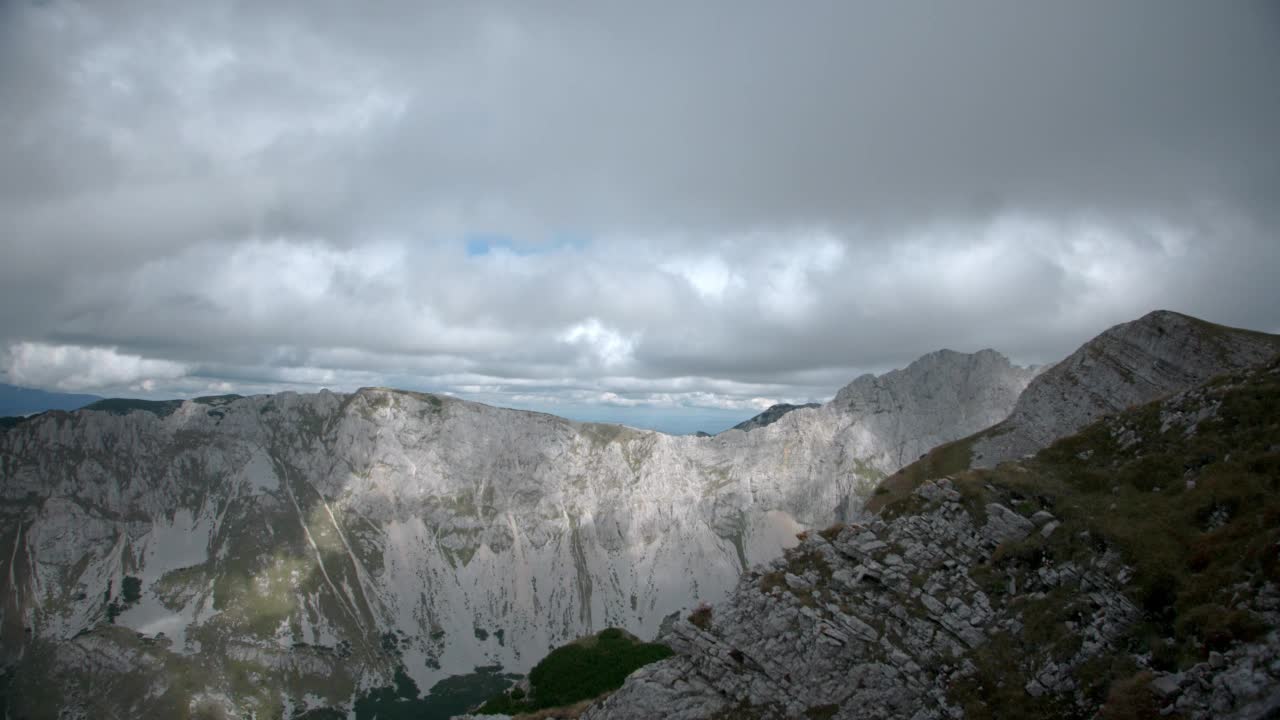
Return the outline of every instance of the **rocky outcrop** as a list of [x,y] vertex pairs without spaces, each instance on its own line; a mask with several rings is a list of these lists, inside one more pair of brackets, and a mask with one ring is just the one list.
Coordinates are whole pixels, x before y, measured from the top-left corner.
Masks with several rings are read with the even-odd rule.
[[[713,717],[944,718],[963,715],[947,694],[950,687],[976,672],[966,655],[1001,633],[1020,633],[1026,618],[1005,608],[1019,602],[993,599],[975,577],[1000,543],[1020,540],[1035,531],[1032,523],[1001,504],[989,505],[986,524],[975,523],[949,480],[923,485],[916,493],[932,510],[890,522],[879,520],[822,533],[811,533],[783,558],[744,577],[731,599],[716,607],[706,628],[679,622],[666,639],[681,655],[636,671],[619,690],[583,717],[589,720],[620,720],[659,717],[688,720]],[[1086,592],[1091,611],[1076,630],[1083,639],[1080,654],[1109,642],[1138,614],[1132,603],[1118,591],[1114,575],[1123,567],[1117,554],[1104,554],[1083,565],[1062,566],[1016,592],[1031,602],[1060,587]],[[1069,690],[1075,657],[1060,662],[1046,661],[1039,676],[1042,689]]]
[[[1030,665],[1022,691],[1030,702],[1056,703],[1067,715],[1096,711],[1080,676],[1091,660],[1122,637],[1143,614],[1122,590],[1132,573],[1118,553],[1107,551],[1086,562],[1049,566],[992,596],[988,566],[993,553],[1034,533],[1053,534],[1058,523],[1049,516],[1038,526],[1003,505],[989,504],[986,525],[975,524],[946,479],[919,487],[917,497],[932,508],[919,515],[849,527],[835,533],[811,534],[783,558],[745,577],[730,599],[715,607],[706,626],[678,622],[664,639],[681,655],[637,670],[620,689],[583,715],[584,720],[747,718],[959,718],[967,716],[956,689],[992,680],[978,673],[993,645],[1044,631],[1045,616],[1072,619],[1044,639],[1042,651],[1011,661]],[[1280,632],[1273,631],[1259,642],[1243,644],[1180,673],[1146,673],[1155,706],[1191,719],[1270,717],[1280,706]],[[1255,603],[1276,623],[1280,589],[1270,584]]]
[[1280,352],[1280,336],[1221,326],[1163,309],[1107,330],[1030,382],[1007,420],[979,437],[972,445],[972,467],[988,467],[1038,451],[1055,440],[1071,434],[1098,418],[1197,386],[1213,376],[1265,362]]
[[[1213,652],[1207,661],[1201,662],[1182,672],[1153,674],[1149,685],[1161,706],[1190,720],[1242,720],[1256,718],[1275,718],[1280,711],[1280,633],[1273,632],[1263,642],[1246,644],[1224,653]],[[1270,601],[1275,612],[1275,592],[1265,599]]]

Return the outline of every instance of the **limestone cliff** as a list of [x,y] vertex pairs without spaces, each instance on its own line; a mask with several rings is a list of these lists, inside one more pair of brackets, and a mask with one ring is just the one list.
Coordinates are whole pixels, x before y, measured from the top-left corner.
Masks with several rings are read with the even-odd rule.
[[[775,558],[802,528],[857,517],[863,499],[881,478],[934,445],[984,428],[1006,416],[1033,373],[988,350],[979,354],[935,353],[886,376],[859,378],[825,406],[793,410],[767,426],[705,438],[681,437],[486,406],[445,397],[380,389],[150,404],[110,401],[93,410],[45,414],[0,432],[0,632],[6,660],[71,678],[54,689],[85,714],[165,712],[202,703],[240,713],[350,706],[353,698],[403,672],[424,691],[443,679],[493,665],[524,671],[557,644],[613,624],[651,638],[665,617],[700,600],[721,600],[748,566]],[[93,687],[138,687],[137,693],[95,694]]]

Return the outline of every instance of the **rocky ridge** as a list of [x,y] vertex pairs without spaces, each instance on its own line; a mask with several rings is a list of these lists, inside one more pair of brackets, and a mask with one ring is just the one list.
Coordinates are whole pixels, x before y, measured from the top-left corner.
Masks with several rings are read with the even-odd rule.
[[1086,717],[1261,718],[1280,711],[1280,563],[1274,554],[1280,527],[1280,362],[1272,362],[1104,419],[1028,460],[923,482],[871,521],[808,534],[782,558],[743,577],[728,601],[678,622],[665,638],[679,655],[639,670],[617,691],[582,716],[590,720],[641,718],[1053,718]]
[[1037,377],[1022,394],[1007,420],[980,435],[972,445],[972,467],[990,467],[1044,448],[1057,439],[1073,433],[1101,417],[1199,385],[1219,373],[1264,363],[1280,351],[1280,336],[1217,325],[1171,311],[1161,310],[1110,328]]

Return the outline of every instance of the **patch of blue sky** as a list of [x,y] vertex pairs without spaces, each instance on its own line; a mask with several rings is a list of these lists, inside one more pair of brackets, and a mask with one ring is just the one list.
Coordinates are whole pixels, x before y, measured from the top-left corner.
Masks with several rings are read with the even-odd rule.
[[689,407],[676,409],[664,407],[639,406],[625,407],[601,405],[550,403],[543,405],[536,403],[504,403],[497,401],[497,405],[552,414],[576,421],[620,424],[641,429],[650,429],[674,435],[692,434],[699,431],[715,434],[731,427],[755,415],[757,411],[752,411]]
[[542,255],[563,252],[581,251],[586,247],[587,241],[581,237],[570,235],[562,235],[535,242],[520,242],[508,236],[497,234],[482,234],[467,235],[464,239],[465,250],[468,257],[480,257],[499,251],[518,256],[527,256]]

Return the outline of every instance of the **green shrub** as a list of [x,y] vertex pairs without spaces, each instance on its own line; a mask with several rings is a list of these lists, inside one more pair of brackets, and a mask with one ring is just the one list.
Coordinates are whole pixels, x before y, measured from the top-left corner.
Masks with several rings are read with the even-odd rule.
[[1116,682],[1112,685],[1106,701],[1099,714],[1100,720],[1156,720],[1161,717],[1159,712],[1160,708],[1150,687],[1150,683],[1153,678],[1151,672],[1144,671],[1132,676]]
[[691,613],[688,618],[689,622],[704,630],[709,630],[713,612],[711,606],[706,604],[702,604]]
[[183,403],[179,400],[171,400],[157,401],[126,398],[111,398],[94,402],[82,409],[96,411],[107,412],[114,415],[126,415],[133,411],[138,410],[152,413],[160,417],[165,417],[174,413]]
[[130,604],[134,603],[141,599],[141,589],[142,583],[140,578],[132,576],[124,576],[122,583],[122,596],[125,603]]
[[[836,523],[819,532],[819,535],[829,542],[834,542],[846,526],[842,523]],[[879,486],[876,490],[880,490]]]
[[528,677],[530,686],[529,694],[516,690],[493,697],[480,708],[481,713],[513,714],[569,705],[579,701],[594,698],[621,686],[626,677],[640,667],[671,656],[671,649],[659,643],[644,643],[619,628],[608,628],[597,634],[557,648],[531,670]]
[[1204,655],[1209,651],[1225,651],[1238,642],[1243,642],[1256,639],[1266,632],[1266,625],[1249,611],[1240,609],[1229,609],[1219,604],[1205,604],[1197,607],[1183,614],[1177,621],[1177,633],[1182,638],[1191,640],[1199,644]]
[[759,584],[760,591],[765,594],[770,594],[776,589],[781,588],[785,590],[787,586],[785,582],[785,574],[782,570],[766,572],[760,577]]

